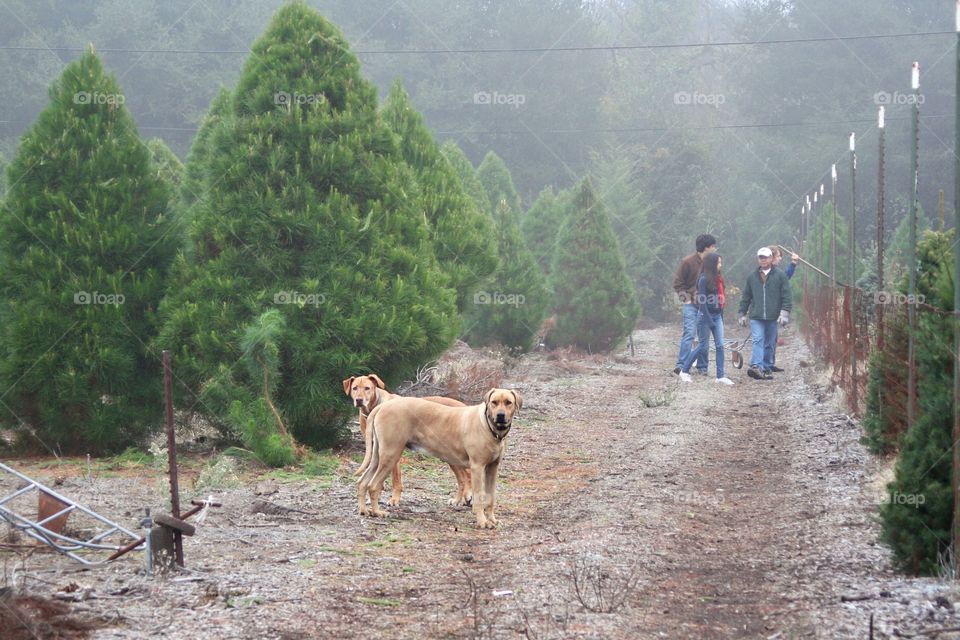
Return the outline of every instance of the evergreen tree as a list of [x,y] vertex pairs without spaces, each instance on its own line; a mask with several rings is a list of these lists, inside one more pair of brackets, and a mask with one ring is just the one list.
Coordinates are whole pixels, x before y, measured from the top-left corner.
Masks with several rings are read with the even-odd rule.
[[521,229],[525,242],[538,264],[545,278],[549,280],[549,274],[554,252],[557,235],[565,217],[564,202],[555,195],[552,187],[547,187],[542,190],[537,199],[524,216],[521,223]]
[[154,309],[162,294],[166,275],[178,242],[168,211],[172,190],[153,163],[150,151],[140,138],[116,82],[92,50],[70,64],[49,90],[50,103],[24,137],[8,172],[10,191],[0,214],[0,294],[6,306],[0,333],[0,382],[5,390],[3,423],[29,430],[51,449],[66,452],[107,452],[128,446],[160,420],[160,367],[143,346],[155,333]]
[[654,210],[641,189],[638,181],[632,174],[633,159],[622,155],[615,155],[597,164],[598,193],[602,194],[602,201],[609,214],[610,222],[626,264],[626,271],[632,282],[643,311],[653,311],[658,305],[657,293],[651,283],[656,277],[660,253],[666,248],[657,242],[650,220]]
[[505,201],[501,201],[494,218],[498,255],[510,257],[505,260],[501,260],[493,277],[486,285],[486,289],[474,294],[474,305],[466,317],[468,329],[466,339],[472,345],[502,344],[515,351],[524,351],[529,349],[532,337],[539,328],[549,301],[549,295],[542,275],[533,256],[525,245],[515,215]]
[[[906,278],[908,273],[906,263],[909,250],[909,230],[910,216],[908,210],[900,220],[890,240],[889,245],[885,253],[885,280],[895,282]],[[918,207],[916,239],[920,240],[925,230],[930,229],[931,223],[922,207]]]
[[[204,189],[205,179],[203,172],[208,166],[208,159],[213,132],[229,114],[231,106],[230,102],[231,94],[226,88],[221,87],[212,102],[197,131],[188,154],[183,178],[179,191],[179,202],[182,213],[187,221],[191,219],[190,208],[199,198]],[[215,181],[220,176],[214,176]]]
[[168,146],[159,138],[152,138],[146,143],[158,177],[167,184],[178,190],[183,181],[185,170],[184,165]]
[[473,200],[482,211],[489,212],[487,196],[483,186],[477,177],[475,168],[459,146],[452,140],[448,140],[441,147],[441,152],[456,173],[460,178],[463,187],[468,196]]
[[497,213],[501,202],[505,202],[515,220],[519,221],[522,211],[520,198],[516,190],[509,170],[505,164],[494,152],[490,151],[486,155],[477,170],[477,177],[482,186],[487,197],[488,209],[492,216]]
[[[888,500],[881,506],[882,536],[892,548],[896,562],[907,571],[931,575],[939,570],[941,559],[950,546],[953,502],[951,477],[952,425],[952,380],[954,365],[951,323],[948,315],[922,311],[918,316],[917,354],[918,376],[918,420],[905,434],[894,481],[888,485]],[[918,245],[918,267],[917,292],[925,302],[941,309],[953,309],[952,246],[955,231],[944,233],[927,231]]]
[[547,338],[550,345],[557,346],[574,346],[594,352],[609,351],[632,330],[639,314],[639,305],[633,285],[626,273],[625,263],[602,202],[596,199],[589,179],[584,179],[578,187],[571,211],[560,232],[557,242],[557,250],[551,270],[552,287],[554,295],[553,307],[556,318],[556,326]]
[[457,292],[458,310],[465,311],[478,284],[493,272],[496,266],[496,257],[493,242],[493,227],[490,217],[467,194],[457,173],[441,153],[424,123],[422,117],[413,107],[398,80],[390,93],[383,108],[384,122],[400,137],[400,145],[404,158],[413,170],[417,178],[416,207],[425,213],[439,262],[450,278],[451,285]]
[[265,32],[255,43],[220,126],[214,127],[200,172],[203,184],[190,231],[193,259],[178,258],[178,279],[161,308],[165,324],[158,344],[175,350],[179,375],[200,398],[203,407],[238,431],[265,412],[243,413],[252,396],[261,396],[263,384],[242,361],[242,339],[268,309],[278,308],[284,318],[270,338],[279,352],[271,399],[291,435],[308,444],[321,445],[340,435],[351,409],[343,403],[340,382],[350,372],[374,370],[393,382],[443,351],[458,333],[454,293],[437,265],[427,225],[406,191],[414,181],[393,135],[378,116],[376,89],[361,76],[359,62],[338,30],[302,0],[296,0],[279,9]]

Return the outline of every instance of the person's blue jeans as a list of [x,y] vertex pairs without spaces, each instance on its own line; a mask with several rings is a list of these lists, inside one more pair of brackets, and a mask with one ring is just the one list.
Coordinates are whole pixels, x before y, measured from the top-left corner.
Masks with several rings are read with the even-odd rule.
[[756,320],[750,319],[751,335],[751,367],[757,367],[765,371],[770,371],[773,365],[772,360],[777,338],[777,325],[776,320]]
[[710,316],[713,321],[713,328],[711,329],[706,318],[701,316],[698,325],[699,344],[697,350],[692,350],[681,364],[681,371],[688,372],[694,361],[700,357],[707,358],[709,353],[709,339],[712,332],[716,354],[716,377],[721,378],[725,376],[724,361],[724,337],[723,318],[721,312]]
[[772,337],[769,341],[764,343],[764,360],[767,370],[771,370],[776,360],[777,341],[778,339],[779,326],[776,321],[773,321],[771,325],[772,328],[767,330],[768,334],[772,333]]
[[[682,308],[683,328],[680,344],[680,348],[676,365],[678,367],[683,368],[683,363],[691,352],[693,340],[697,330],[698,310],[696,305],[692,304],[684,304]],[[697,357],[697,368],[705,373],[708,366],[708,352],[705,352]]]

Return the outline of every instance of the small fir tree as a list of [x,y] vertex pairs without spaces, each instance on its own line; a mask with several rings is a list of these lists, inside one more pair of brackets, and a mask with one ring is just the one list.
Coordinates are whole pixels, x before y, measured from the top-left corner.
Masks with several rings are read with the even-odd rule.
[[564,201],[556,196],[552,187],[547,187],[542,190],[537,199],[531,207],[525,214],[521,222],[521,229],[526,243],[537,262],[545,278],[549,281],[549,275],[553,257],[556,247],[556,239],[565,217]]
[[548,337],[548,343],[553,346],[573,346],[593,352],[604,352],[611,349],[632,330],[639,313],[639,305],[632,283],[626,273],[624,260],[603,205],[595,196],[589,179],[584,179],[579,186],[570,214],[560,232],[557,242],[557,250],[551,270],[552,288],[554,296],[553,307],[557,324]]
[[482,186],[487,197],[487,210],[494,216],[500,208],[501,203],[505,203],[515,220],[519,221],[522,211],[520,198],[516,190],[509,170],[504,162],[494,152],[490,151],[486,155],[477,170],[477,177]]

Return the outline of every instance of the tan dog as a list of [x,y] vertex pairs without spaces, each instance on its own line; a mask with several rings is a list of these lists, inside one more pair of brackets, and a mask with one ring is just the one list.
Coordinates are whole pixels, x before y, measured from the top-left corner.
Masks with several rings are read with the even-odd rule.
[[[505,447],[504,439],[509,432],[515,412],[523,405],[521,395],[515,391],[495,388],[486,393],[483,404],[460,408],[443,406],[416,398],[400,398],[377,407],[369,416],[372,439],[371,462],[358,483],[358,501],[360,514],[381,517],[387,515],[378,505],[385,477],[396,464],[406,447],[424,451],[442,459],[453,467],[469,467],[472,475],[473,509],[479,528],[494,528],[497,523],[495,515],[495,492],[498,469]],[[369,494],[369,509],[365,503]]]
[[[375,408],[385,402],[402,397],[386,391],[384,382],[378,375],[371,373],[365,376],[353,376],[343,381],[344,392],[350,396],[359,411],[359,428],[365,443],[365,455],[361,466],[353,475],[360,475],[369,465],[371,447],[371,435],[367,428],[368,417]],[[451,466],[451,469],[457,480],[458,486],[457,496],[450,502],[457,506],[465,506],[471,503],[472,495],[470,472],[468,468]],[[392,473],[392,494],[389,504],[393,506],[399,505],[401,493],[403,489],[399,459]],[[438,396],[430,396],[423,399],[436,403],[453,407],[464,407],[465,404],[455,399]]]

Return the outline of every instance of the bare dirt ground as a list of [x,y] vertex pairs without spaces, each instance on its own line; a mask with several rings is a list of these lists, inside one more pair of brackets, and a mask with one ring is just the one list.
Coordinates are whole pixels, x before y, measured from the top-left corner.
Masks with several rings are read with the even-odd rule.
[[[358,517],[352,472],[362,451],[358,436],[332,479],[280,478],[276,494],[254,495],[260,478],[248,472],[239,487],[212,492],[222,503],[184,544],[187,569],[172,577],[145,577],[139,551],[107,566],[87,569],[60,555],[24,549],[22,539],[0,550],[0,610],[12,611],[13,598],[47,598],[70,607],[62,619],[89,624],[94,630],[70,629],[50,612],[36,615],[52,623],[30,635],[1,637],[204,638],[868,638],[872,624],[875,637],[957,637],[959,592],[949,582],[901,577],[890,568],[887,551],[879,543],[876,509],[891,462],[872,459],[859,444],[860,428],[844,414],[794,331],[780,348],[777,361],[788,370],[773,381],[755,381],[727,364],[736,387],[716,385],[712,376],[683,384],[673,374],[675,327],[636,332],[636,355],[561,357],[536,354],[525,357],[509,370],[504,385],[524,392],[524,409],[510,434],[498,488],[498,530],[477,531],[470,510],[447,506],[455,481],[446,466],[430,458],[407,457],[403,503],[385,520]],[[133,529],[144,505],[160,510],[163,475],[148,467],[92,474],[83,463],[51,467],[48,461],[3,461],[44,483],[62,476],[58,491]],[[254,513],[258,499],[293,510],[282,514]],[[184,500],[211,492],[192,492],[188,474],[180,483]]]

